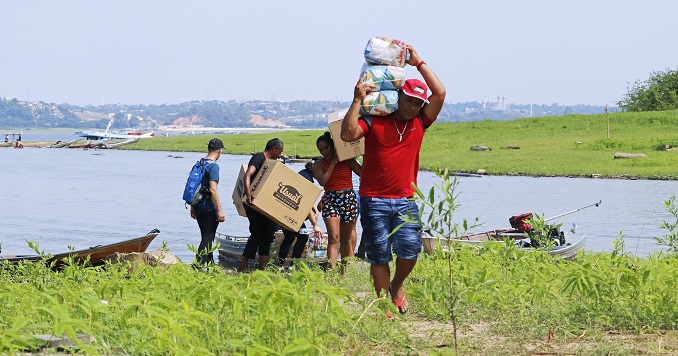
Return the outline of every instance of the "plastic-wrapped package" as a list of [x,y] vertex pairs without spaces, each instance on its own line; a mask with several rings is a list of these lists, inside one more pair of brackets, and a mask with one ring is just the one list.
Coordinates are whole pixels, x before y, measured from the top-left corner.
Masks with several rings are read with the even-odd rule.
[[310,250],[325,249],[325,251],[328,247],[328,234],[314,234],[312,229],[307,229],[308,233],[308,240],[307,245],[310,254]]
[[384,116],[390,114],[398,109],[398,90],[383,90],[378,92],[369,92],[361,104],[360,113],[362,115]]
[[365,64],[363,65],[360,76],[366,75],[362,82],[375,86],[374,87],[373,91],[390,90],[398,90],[404,82],[405,78],[405,72],[404,68],[395,66],[375,65]]
[[364,53],[365,60],[369,63],[374,64],[404,67],[407,57],[407,53],[406,44],[402,41],[384,37],[373,37],[368,42],[365,48]]

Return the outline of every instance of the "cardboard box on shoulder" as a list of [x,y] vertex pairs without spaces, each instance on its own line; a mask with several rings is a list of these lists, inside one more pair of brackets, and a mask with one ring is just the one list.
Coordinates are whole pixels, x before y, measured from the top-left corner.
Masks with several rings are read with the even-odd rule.
[[267,160],[249,185],[255,197],[251,207],[277,223],[280,227],[293,231],[298,231],[322,192],[321,188],[310,182],[305,178],[279,161],[273,160]]
[[344,109],[339,111],[329,114],[328,121],[329,130],[334,141],[335,146],[335,150],[339,160],[343,161],[363,155],[365,149],[364,138],[350,142],[346,142],[340,139],[342,121],[348,109]]
[[243,179],[248,166],[247,164],[243,164],[241,167],[232,195],[233,202],[235,206],[237,213],[241,216],[246,216],[246,213],[244,207],[245,190],[244,185],[244,181]]

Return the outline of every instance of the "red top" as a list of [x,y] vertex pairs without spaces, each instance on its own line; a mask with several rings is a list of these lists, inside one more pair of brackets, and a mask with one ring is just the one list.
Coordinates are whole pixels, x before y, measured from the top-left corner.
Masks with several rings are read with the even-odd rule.
[[[363,163],[359,194],[361,197],[384,198],[402,198],[414,196],[412,182],[416,184],[419,167],[419,155],[425,131],[424,121],[428,127],[434,121],[425,116],[423,110],[419,112],[424,122],[417,117],[406,122],[395,120],[392,115],[384,116],[372,116],[372,124],[370,128],[362,116],[358,122],[365,136],[365,153],[363,157]],[[400,133],[402,133],[402,140],[400,140]]]
[[[330,177],[324,186],[325,191],[333,191],[338,190],[353,189],[352,175],[352,171],[348,161],[339,161],[335,166]],[[323,172],[327,172],[329,168],[330,164],[328,161],[323,158],[321,160]]]

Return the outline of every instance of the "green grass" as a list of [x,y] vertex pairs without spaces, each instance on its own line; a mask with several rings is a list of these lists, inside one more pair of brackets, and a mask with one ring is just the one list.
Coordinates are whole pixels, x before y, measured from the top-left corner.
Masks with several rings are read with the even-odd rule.
[[[392,308],[390,301],[376,299],[369,278],[369,269],[364,262],[353,262],[343,277],[336,272],[302,267],[289,274],[279,273],[276,269],[248,274],[229,274],[217,267],[201,272],[184,263],[166,268],[141,267],[131,272],[123,265],[98,268],[72,266],[55,273],[40,263],[0,267],[3,288],[0,292],[0,351],[12,353],[27,350],[37,351],[33,334],[75,335],[81,333],[94,337],[94,342],[78,343],[76,350],[86,354],[374,354],[376,349],[381,354],[454,354],[450,323],[448,258],[452,258],[455,273],[456,313],[460,327],[459,350],[462,354],[531,354],[530,349],[543,352],[568,349],[585,354],[632,353],[636,351],[678,353],[678,296],[674,289],[678,282],[678,258],[674,255],[657,255],[641,258],[626,254],[621,245],[611,254],[585,252],[576,261],[566,261],[538,251],[524,252],[509,244],[496,243],[480,248],[459,248],[453,256],[439,249],[431,256],[423,256],[405,285],[411,312],[390,322],[384,316],[384,308]],[[628,339],[608,344],[610,329]],[[646,346],[627,341],[640,335]],[[480,327],[484,329],[481,334],[471,330]]]
[[202,136],[173,136],[167,137],[161,136],[150,139],[142,139],[135,143],[120,147],[120,149],[135,150],[167,151],[182,152],[206,152],[207,147],[207,143],[211,137],[217,137],[223,140],[224,146],[224,152],[228,154],[248,154],[263,151],[268,140],[278,136],[285,144],[284,154],[288,156],[296,155],[302,157],[308,157],[319,156],[315,143],[317,138],[326,131],[320,130],[296,130],[294,131],[286,131],[266,133],[248,134],[237,134]]
[[[609,114],[610,138],[607,137],[606,115],[573,115],[519,119],[508,121],[485,121],[458,123],[440,123],[432,126],[425,137],[421,153],[421,169],[431,170],[437,167],[447,168],[452,171],[474,173],[481,169],[492,175],[579,176],[624,177],[658,179],[678,179],[675,167],[678,166],[678,150],[661,151],[657,149],[666,143],[673,147],[678,147],[678,111],[626,113]],[[224,142],[227,154],[248,154],[262,150],[269,138],[280,137],[285,144],[285,152],[288,156],[313,157],[319,155],[314,142],[325,130],[308,130],[242,135],[218,135]],[[205,151],[207,136],[181,136],[144,139],[121,149],[132,149],[192,152]],[[616,152],[631,153],[644,153],[649,157],[634,159],[613,159]],[[490,146],[491,151],[469,151],[472,145]],[[521,149],[501,149],[502,146],[517,146]]]

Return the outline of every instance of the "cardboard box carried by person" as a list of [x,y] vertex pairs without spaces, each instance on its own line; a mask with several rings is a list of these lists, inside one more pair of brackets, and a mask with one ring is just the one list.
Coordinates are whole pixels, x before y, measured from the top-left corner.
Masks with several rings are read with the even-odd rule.
[[365,150],[364,138],[350,142],[346,142],[340,139],[342,121],[348,109],[345,109],[329,114],[328,119],[328,126],[334,142],[335,147],[335,151],[338,157],[339,161],[343,161],[363,155]]
[[244,185],[244,181],[243,179],[248,166],[247,164],[243,164],[241,167],[232,195],[233,202],[235,206],[237,213],[241,216],[246,216],[246,213],[244,207],[245,190]]
[[322,192],[321,188],[310,182],[305,178],[278,160],[267,160],[250,183],[251,192],[255,197],[251,207],[277,223],[280,227],[293,231],[299,231],[303,223]]

